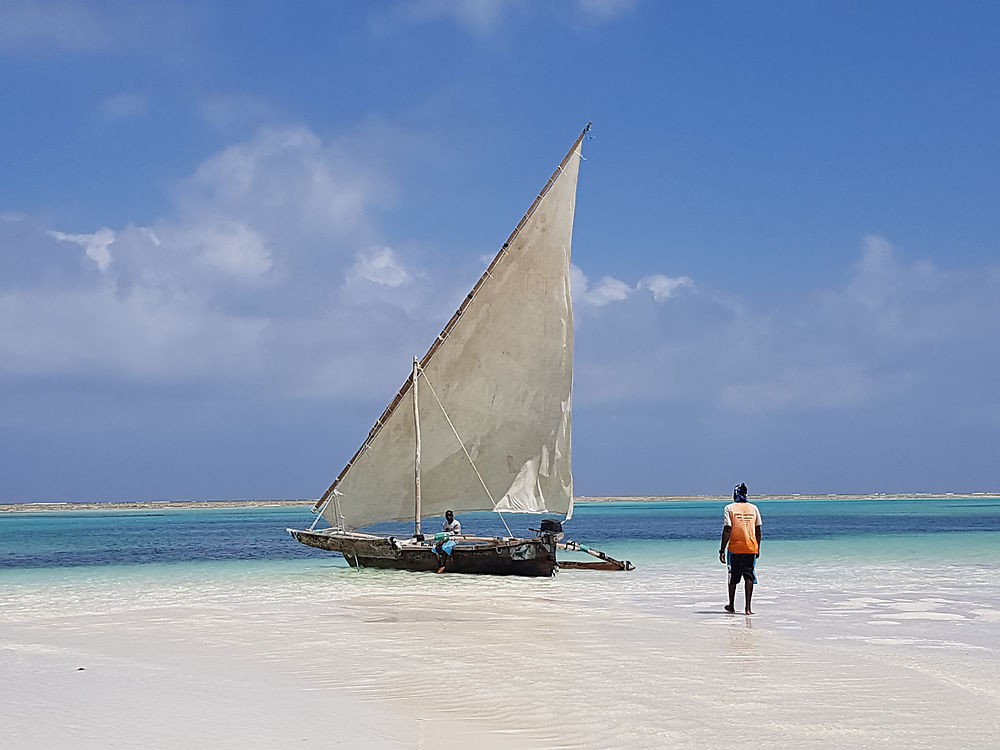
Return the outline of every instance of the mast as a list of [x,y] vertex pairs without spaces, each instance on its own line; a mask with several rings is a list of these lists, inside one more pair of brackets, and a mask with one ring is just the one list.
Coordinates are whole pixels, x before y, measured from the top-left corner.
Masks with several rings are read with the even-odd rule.
[[415,440],[414,465],[414,495],[415,499],[414,518],[414,536],[419,537],[421,533],[421,486],[420,482],[421,454],[421,443],[418,404],[418,380],[419,362],[414,356],[411,379],[413,394],[413,409]]

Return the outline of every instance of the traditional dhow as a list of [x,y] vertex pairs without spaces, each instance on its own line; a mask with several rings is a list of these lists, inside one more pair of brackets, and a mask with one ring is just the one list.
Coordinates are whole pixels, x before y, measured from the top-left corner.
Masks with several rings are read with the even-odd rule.
[[[342,554],[351,566],[407,570],[506,575],[551,576],[558,568],[556,548],[594,551],[562,540],[561,521],[546,517],[532,538],[516,538],[503,518],[503,512],[548,514],[570,519],[573,505],[570,445],[573,331],[569,276],[571,240],[581,148],[589,123],[423,358],[414,360],[408,377],[359,448],[312,509],[318,516],[309,530],[287,530],[298,542]],[[500,537],[421,533],[421,519],[443,515],[448,508],[456,512],[495,511],[508,534]],[[374,535],[359,530],[376,523],[413,519],[413,533],[405,538]],[[588,565],[604,569],[631,569],[631,565],[597,554],[603,562]],[[316,530],[320,517],[330,526]]]

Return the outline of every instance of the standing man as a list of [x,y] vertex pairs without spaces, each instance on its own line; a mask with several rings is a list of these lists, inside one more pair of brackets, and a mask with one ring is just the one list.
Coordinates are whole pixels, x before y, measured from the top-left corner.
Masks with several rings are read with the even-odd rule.
[[745,584],[745,615],[752,615],[751,604],[754,585],[756,581],[754,570],[755,561],[759,556],[762,520],[759,509],[747,500],[747,488],[744,482],[734,488],[733,501],[724,508],[724,519],[719,556],[721,562],[728,563],[729,577],[728,588],[729,602],[724,608],[726,612],[735,613],[734,600],[736,589],[741,577]]

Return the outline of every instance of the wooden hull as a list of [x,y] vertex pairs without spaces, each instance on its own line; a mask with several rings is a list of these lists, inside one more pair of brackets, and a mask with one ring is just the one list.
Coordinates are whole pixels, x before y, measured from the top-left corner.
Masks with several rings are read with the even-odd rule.
[[[544,534],[531,539],[510,539],[471,543],[457,543],[450,555],[444,556],[445,572],[454,573],[495,575],[552,576],[556,569],[556,542],[552,535]],[[436,572],[442,564],[431,544],[404,544],[395,539],[363,534],[322,531],[318,532],[288,529],[293,538],[306,545],[342,554],[351,566],[403,570],[418,572]]]

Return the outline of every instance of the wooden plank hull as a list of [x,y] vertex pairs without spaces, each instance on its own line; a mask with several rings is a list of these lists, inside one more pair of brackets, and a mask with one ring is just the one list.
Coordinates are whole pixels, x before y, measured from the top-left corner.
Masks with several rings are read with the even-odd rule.
[[[450,555],[444,556],[445,572],[469,574],[534,576],[552,576],[556,569],[556,541],[551,535],[544,534],[531,539],[508,539],[485,543],[457,543]],[[430,545],[403,544],[394,539],[361,534],[329,532],[317,532],[288,529],[293,538],[306,545],[342,554],[351,566],[403,570],[418,572],[436,572],[441,565],[441,560]]]

